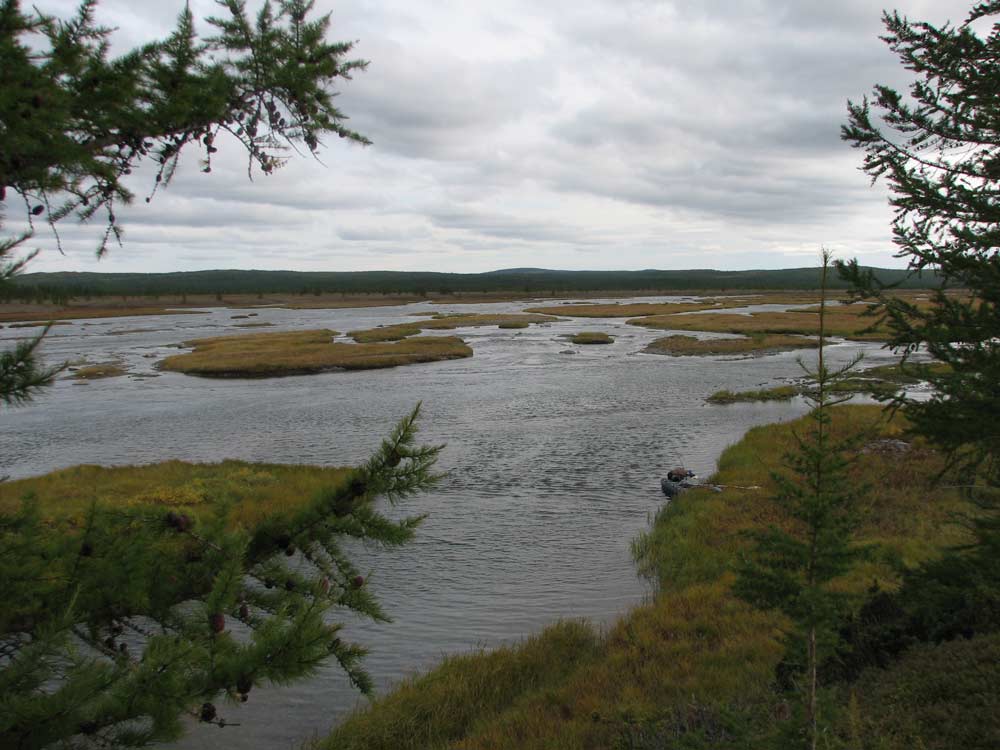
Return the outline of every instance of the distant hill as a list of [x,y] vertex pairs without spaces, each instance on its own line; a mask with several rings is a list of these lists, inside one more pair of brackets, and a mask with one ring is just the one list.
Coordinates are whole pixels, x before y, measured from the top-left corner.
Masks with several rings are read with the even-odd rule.
[[[442,294],[461,292],[500,292],[559,293],[583,291],[679,292],[697,290],[713,291],[779,289],[814,289],[819,287],[819,268],[770,270],[720,271],[713,270],[565,271],[530,268],[515,268],[475,274],[377,271],[353,272],[310,272],[243,270],[220,270],[148,274],[75,272],[31,273],[18,276],[0,297],[10,299],[31,295],[62,296],[160,295],[183,294],[323,293]],[[902,288],[927,288],[935,285],[937,279],[933,272],[908,278],[906,270],[874,269],[880,280],[889,283],[901,282]],[[843,289],[846,284],[835,278],[830,286]]]

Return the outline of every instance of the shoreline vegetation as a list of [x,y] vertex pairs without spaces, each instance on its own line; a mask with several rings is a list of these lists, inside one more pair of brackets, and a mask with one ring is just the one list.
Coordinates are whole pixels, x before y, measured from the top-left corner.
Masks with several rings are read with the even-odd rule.
[[[783,521],[767,467],[777,465],[794,443],[803,420],[754,428],[721,455],[712,483],[723,487],[721,492],[693,489],[661,507],[650,530],[634,541],[633,550],[640,572],[658,585],[655,600],[632,609],[604,631],[582,621],[559,622],[519,644],[446,658],[438,667],[402,681],[368,706],[355,710],[325,738],[314,742],[312,750],[452,748],[538,748],[663,747],[669,739],[716,740],[712,747],[743,747],[736,740],[762,737],[789,720],[788,706],[771,688],[782,650],[776,636],[780,616],[752,609],[732,595],[733,571],[748,542],[746,534]],[[880,407],[850,405],[833,409],[833,428],[838,435],[865,429],[871,436],[852,471],[875,484],[861,513],[860,541],[881,550],[841,581],[841,589],[860,598],[874,583],[889,592],[898,587],[901,569],[939,556],[947,546],[967,541],[967,532],[953,516],[970,508],[956,489],[932,488],[945,459],[920,442],[904,443],[902,418],[887,422]],[[833,731],[847,737],[858,724],[866,727],[873,748],[881,737],[894,749],[914,745],[892,744],[893,671],[868,670],[857,684],[866,700],[855,702],[852,684],[837,686],[832,698],[840,703]],[[939,726],[927,722],[907,730],[930,747],[945,747],[932,741]],[[931,656],[940,662],[943,652],[930,647]],[[926,658],[917,649],[905,660]],[[970,677],[968,690],[983,689]]]
[[193,351],[165,358],[157,364],[160,369],[192,375],[211,377],[237,377],[252,378],[321,373],[329,371],[375,369],[471,357],[473,351],[459,337],[417,337],[389,343],[345,343],[332,341],[337,332],[327,329],[306,331],[255,333],[197,339],[185,342]]
[[165,508],[181,509],[196,520],[212,516],[219,502],[230,503],[228,522],[251,527],[276,514],[290,514],[306,504],[319,492],[347,481],[354,469],[347,467],[325,467],[310,465],[256,463],[234,460],[211,463],[191,463],[175,459],[152,464],[109,467],[88,464],[70,467],[42,475],[0,483],[0,515],[12,515],[19,509],[23,496],[33,495],[43,518],[51,525],[79,528],[97,500],[106,508],[123,507],[161,512]]
[[[830,389],[836,393],[848,393],[867,394],[877,398],[890,398],[905,386],[915,385],[926,380],[928,373],[942,373],[942,367],[939,363],[929,364],[908,363],[904,365],[885,365],[859,370],[856,375],[842,380]],[[735,392],[727,390],[717,391],[706,398],[706,403],[723,404],[790,400],[805,393],[810,387],[807,382],[783,385],[767,389]]]

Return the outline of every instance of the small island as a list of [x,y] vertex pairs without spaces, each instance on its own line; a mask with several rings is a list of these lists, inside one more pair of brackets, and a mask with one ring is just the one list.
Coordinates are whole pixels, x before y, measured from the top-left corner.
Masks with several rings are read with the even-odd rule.
[[572,343],[582,345],[604,345],[614,343],[614,338],[603,332],[584,331],[576,334],[571,337]]
[[747,355],[770,354],[791,350],[806,348],[817,348],[818,339],[801,336],[769,334],[735,338],[719,339],[699,339],[693,336],[675,335],[654,340],[643,351],[647,353],[678,356]]
[[291,332],[272,332],[205,338],[185,342],[183,346],[192,347],[194,351],[169,357],[158,363],[161,369],[195,375],[214,377],[236,377],[255,378],[318,373],[335,370],[353,370],[374,369],[470,357],[473,351],[459,337],[418,337],[396,342],[362,344],[333,342],[337,332],[327,329]]
[[453,314],[433,314],[425,320],[388,325],[370,329],[351,331],[347,334],[359,343],[371,343],[402,340],[420,333],[425,330],[451,330],[461,327],[473,327],[496,326],[507,329],[525,328],[532,324],[549,323],[559,319],[550,315],[512,313],[504,314],[451,313]]
[[72,378],[79,380],[90,380],[117,377],[127,374],[127,370],[120,361],[109,362],[85,365],[73,370]]

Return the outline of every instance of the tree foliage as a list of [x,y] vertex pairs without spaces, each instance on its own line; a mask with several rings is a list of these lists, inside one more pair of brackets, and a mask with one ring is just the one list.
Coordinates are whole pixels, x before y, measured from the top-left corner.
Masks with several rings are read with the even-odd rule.
[[[886,295],[886,289],[852,262],[842,269],[861,295],[871,298],[894,332],[889,344],[907,355],[922,348],[948,368],[924,371],[934,390],[927,400],[899,398],[914,429],[948,451],[970,498],[983,510],[968,519],[977,540],[969,548],[952,551],[940,561],[928,564],[904,577],[905,600],[898,598],[886,624],[861,625],[861,641],[873,633],[864,648],[876,653],[900,649],[913,640],[940,640],[981,631],[997,610],[998,592],[988,573],[996,570],[1000,556],[1000,524],[997,520],[1000,494],[1000,159],[1000,1],[975,3],[962,23],[937,26],[886,13],[883,18],[888,33],[883,38],[914,77],[907,96],[887,86],[876,86],[872,98],[849,104],[849,120],[841,136],[864,153],[863,170],[874,180],[885,179],[895,211],[892,228],[899,257],[906,258],[913,273],[934,269],[942,281],[928,305],[909,304]],[[886,596],[874,599],[875,609]]]
[[[82,0],[74,18],[62,20],[38,11],[24,13],[19,0],[0,0],[0,195],[0,229],[8,206],[21,205],[29,231],[0,240],[0,286],[21,272],[37,251],[23,252],[39,220],[49,223],[58,244],[57,223],[69,217],[82,221],[101,220],[106,228],[97,246],[98,256],[106,252],[110,241],[121,242],[123,233],[115,208],[134,200],[127,178],[141,162],[151,161],[156,169],[146,200],[171,180],[183,152],[196,148],[201,154],[202,171],[211,172],[213,155],[226,145],[245,150],[249,173],[269,174],[285,163],[287,150],[301,147],[315,155],[324,136],[333,135],[364,145],[370,141],[345,125],[346,117],[335,105],[335,83],[366,67],[366,61],[348,58],[352,43],[327,41],[330,15],[312,17],[313,0],[266,0],[255,17],[248,13],[244,0],[217,0],[221,14],[206,20],[214,34],[199,38],[191,11],[186,5],[172,34],[116,57],[110,55],[112,30],[95,23],[97,0]],[[0,389],[21,382],[8,374],[15,370],[36,387],[50,381],[55,372],[33,367],[33,361],[18,355],[33,353],[37,344],[24,351],[5,352]],[[1,399],[8,403],[24,400],[31,392],[22,388],[19,396]]]
[[908,401],[907,415],[917,429],[960,458],[980,467],[989,464],[995,478],[1000,436],[1000,262],[997,251],[1000,240],[1000,1],[975,3],[963,23],[939,26],[910,20],[895,13],[885,13],[886,42],[914,78],[907,93],[882,85],[875,86],[872,97],[848,104],[849,121],[842,129],[842,137],[865,154],[862,169],[875,181],[883,179],[891,191],[890,203],[894,210],[892,230],[898,256],[907,260],[912,273],[934,271],[942,281],[929,304],[911,303],[886,294],[887,288],[853,262],[841,267],[860,294],[873,300],[892,328],[891,346],[907,354],[921,348],[949,366],[947,371],[925,373],[935,389],[929,401]]
[[[308,675],[324,660],[335,659],[363,692],[372,687],[360,661],[365,649],[340,639],[336,611],[348,609],[378,621],[387,618],[344,548],[353,539],[390,547],[409,541],[422,517],[393,520],[378,509],[379,498],[391,503],[431,486],[439,447],[415,445],[417,407],[347,483],[329,487],[293,512],[277,513],[250,525],[237,524],[229,510],[240,498],[217,498],[207,513],[155,505],[94,504],[84,518],[53,515],[29,497],[16,514],[0,514],[0,743],[5,748],[138,746],[179,736],[184,715],[224,725],[219,696],[246,701],[254,685],[266,681],[281,683]],[[111,58],[111,30],[95,24],[96,0],[84,0],[70,21],[23,11],[18,0],[0,0],[0,209],[22,203],[28,231],[0,240],[0,285],[20,273],[35,254],[24,250],[38,221],[103,220],[106,230],[97,247],[99,255],[122,236],[115,208],[134,199],[127,178],[142,161],[152,161],[156,171],[146,200],[170,180],[184,150],[198,149],[207,174],[214,154],[228,142],[248,154],[248,172],[270,173],[284,163],[286,150],[300,146],[315,154],[323,137],[332,134],[364,145],[368,139],[345,126],[346,117],[335,106],[333,84],[367,65],[347,58],[352,44],[328,42],[329,16],[311,17],[312,1],[265,2],[253,18],[242,0],[219,0],[221,17],[207,19],[215,35],[200,39],[187,6],[171,36]],[[0,354],[0,401],[7,405],[26,402],[60,371],[37,360],[42,334]]]
[[5,593],[0,621],[0,745],[5,748],[43,748],[60,741],[76,748],[137,746],[178,738],[186,715],[225,726],[224,707],[217,705],[220,697],[246,702],[254,685],[264,682],[283,683],[311,674],[324,660],[335,658],[358,689],[370,693],[372,683],[361,665],[364,648],[340,639],[336,613],[346,609],[380,622],[388,619],[369,589],[367,577],[350,560],[344,548],[352,538],[386,547],[408,542],[422,516],[392,520],[376,507],[380,497],[391,503],[430,487],[439,477],[431,470],[441,447],[415,445],[417,407],[345,483],[324,490],[294,513],[276,513],[248,527],[233,523],[230,509],[240,498],[217,498],[209,511],[199,515],[182,507],[94,505],[84,518],[51,516],[29,497],[18,514],[0,516],[0,589]]

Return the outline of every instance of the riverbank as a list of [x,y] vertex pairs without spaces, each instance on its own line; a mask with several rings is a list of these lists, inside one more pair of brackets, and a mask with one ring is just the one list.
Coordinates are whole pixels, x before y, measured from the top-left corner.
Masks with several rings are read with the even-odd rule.
[[[632,545],[640,571],[658,584],[655,601],[632,610],[604,633],[584,623],[558,623],[518,646],[448,658],[438,668],[404,681],[370,706],[350,716],[315,748],[653,748],[683,741],[685,747],[749,747],[774,734],[789,717],[789,706],[773,691],[774,671],[782,655],[778,616],[753,610],[730,594],[734,568],[747,542],[743,534],[781,520],[771,499],[773,484],[768,469],[779,466],[783,454],[793,446],[796,423],[756,428],[722,454],[713,483],[727,487],[720,493],[692,490],[660,509],[651,528]],[[864,429],[871,435],[853,470],[856,479],[873,485],[860,509],[860,540],[881,550],[841,582],[842,589],[860,596],[874,583],[890,592],[899,585],[899,570],[932,558],[967,537],[952,515],[969,509],[957,492],[930,488],[944,460],[922,443],[901,443],[901,422],[886,423],[877,406],[849,406],[835,409],[834,428],[838,434]],[[908,726],[908,744],[900,744],[892,729],[893,672],[866,675],[860,688],[872,703],[854,706],[848,689],[839,699],[846,718],[834,731],[848,733],[851,726],[866,726],[865,747],[911,748],[915,731],[928,747],[937,747],[934,725]],[[913,682],[913,664],[898,668]],[[971,677],[972,691],[982,687]]]

